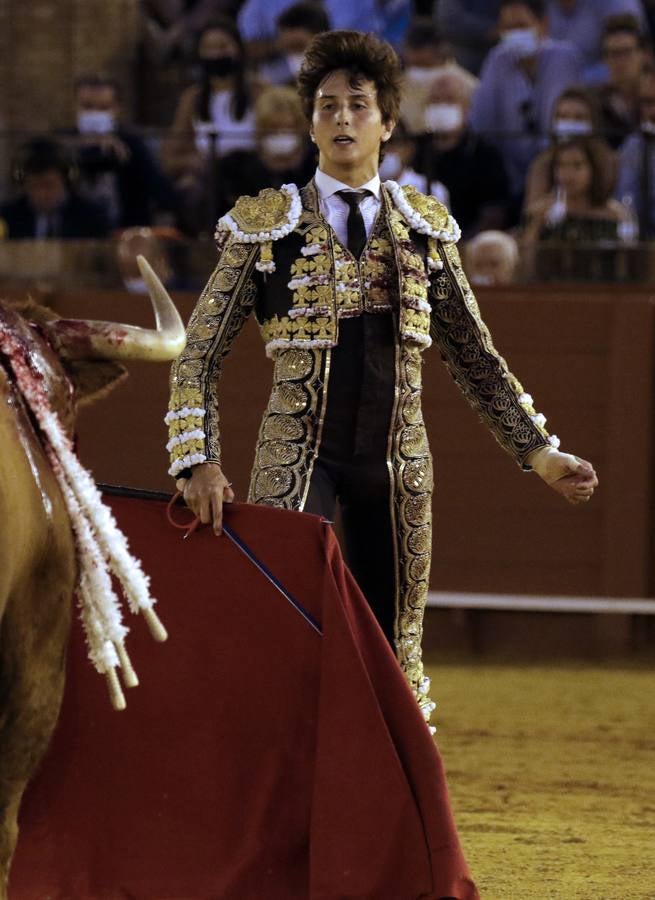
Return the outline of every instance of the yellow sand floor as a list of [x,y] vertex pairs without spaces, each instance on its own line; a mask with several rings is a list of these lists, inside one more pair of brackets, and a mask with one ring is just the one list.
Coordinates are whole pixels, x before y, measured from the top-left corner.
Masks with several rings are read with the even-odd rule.
[[434,718],[438,728],[437,740],[446,765],[454,811],[468,860],[484,900],[655,900],[655,673],[644,664],[556,664],[551,667],[488,663],[427,665],[438,705]]

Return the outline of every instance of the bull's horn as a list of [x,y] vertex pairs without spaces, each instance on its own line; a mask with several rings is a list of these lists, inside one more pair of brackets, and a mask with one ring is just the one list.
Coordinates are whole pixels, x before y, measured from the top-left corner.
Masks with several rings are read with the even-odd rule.
[[147,285],[156,319],[156,329],[150,329],[116,323],[77,319],[58,319],[48,323],[47,327],[64,356],[74,359],[99,359],[165,361],[175,359],[184,348],[186,339],[184,326],[178,312],[162,283],[145,258],[139,254],[136,261]]

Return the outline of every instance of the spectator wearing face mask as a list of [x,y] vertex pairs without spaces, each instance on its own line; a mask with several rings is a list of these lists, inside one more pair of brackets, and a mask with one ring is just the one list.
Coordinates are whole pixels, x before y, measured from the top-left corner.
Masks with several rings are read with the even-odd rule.
[[277,189],[286,183],[306,184],[311,178],[315,170],[314,150],[307,133],[307,126],[298,94],[294,88],[283,86],[266,88],[257,100],[255,107],[255,116],[257,131],[257,154],[264,168],[266,185]]
[[446,207],[450,208],[450,196],[446,186],[437,180],[429,181],[427,176],[416,171],[412,166],[416,151],[415,142],[400,121],[395,127],[391,138],[385,146],[384,155],[379,168],[379,174],[382,181],[393,180],[402,186],[411,185],[424,194],[433,196],[440,200]]
[[639,236],[643,240],[651,240],[655,238],[655,74],[649,72],[641,76],[639,91],[639,111],[640,125],[639,130],[629,136],[619,151],[618,175],[615,196],[632,214],[632,218]]
[[306,122],[297,90],[283,85],[266,87],[257,99],[254,109],[256,132],[256,147],[252,150],[235,150],[219,158],[211,182],[216,187],[213,199],[207,196],[199,198],[194,212],[205,226],[198,225],[198,230],[212,230],[216,217],[225,213],[242,194],[256,195],[264,187],[278,188],[287,183],[305,184],[310,180],[315,170],[314,148],[308,137]]
[[514,280],[519,261],[519,251],[517,242],[512,236],[502,231],[492,230],[481,232],[466,245],[464,258],[466,271],[469,282],[475,286],[497,286],[511,284]]
[[629,134],[637,127],[639,120],[639,90],[640,80],[648,61],[644,37],[641,32],[638,20],[630,15],[613,16],[606,20],[602,40],[602,54],[609,73],[609,79],[595,88],[595,92],[601,111],[601,127],[608,141],[614,148],[618,148]]
[[456,62],[451,45],[447,43],[431,23],[421,21],[413,24],[408,30],[402,50],[402,56],[404,67],[400,117],[411,135],[424,133],[424,111],[428,96],[433,82],[438,75],[448,72],[455,73],[468,87],[469,97],[478,85],[478,79]]
[[497,20],[500,7],[500,0],[439,0],[435,5],[436,25],[447,40],[453,45],[457,61],[469,71],[477,74],[488,52],[498,39]]
[[439,75],[432,86],[424,112],[424,138],[417,158],[419,171],[428,176],[430,180],[437,180],[444,184],[450,195],[450,208],[466,239],[482,230],[501,228],[506,224],[509,199],[509,186],[502,158],[497,149],[470,130],[468,124],[469,96],[466,82],[454,72]]
[[548,35],[555,40],[567,40],[574,44],[580,52],[584,69],[584,80],[595,81],[601,60],[601,47],[604,23],[608,17],[620,14],[632,14],[640,24],[644,25],[644,15],[640,0],[548,0],[546,8],[548,24]]
[[498,27],[501,38],[499,45],[491,50],[482,68],[479,87],[474,95],[471,113],[471,126],[476,133],[487,136],[501,151],[507,167],[516,215],[520,209],[525,179],[530,162],[542,147],[551,122],[554,103],[564,89],[578,82],[581,69],[579,52],[572,44],[546,38],[547,22],[543,0],[501,0]]
[[290,7],[278,17],[277,26],[276,56],[260,66],[258,70],[258,79],[265,84],[278,85],[295,85],[305,51],[314,36],[328,30],[330,26],[329,19],[325,10],[313,2],[299,2]]
[[179,100],[172,127],[163,147],[163,165],[185,200],[185,208],[196,200],[198,191],[206,191],[209,160],[237,149],[252,149],[255,145],[255,122],[250,88],[246,76],[244,47],[238,30],[230,19],[216,19],[199,34],[197,49],[198,81],[183,92]]
[[600,133],[600,114],[595,98],[586,87],[574,87],[566,90],[561,94],[556,103],[550,130],[551,146],[538,154],[531,164],[527,176],[523,210],[526,211],[547,194],[549,189],[549,176],[555,146],[580,137],[596,135],[599,151],[605,155],[605,162],[603,168],[607,182],[608,193],[614,190],[617,170],[617,157]]
[[103,209],[98,204],[80,197],[71,181],[72,167],[62,148],[50,139],[36,138],[23,148],[22,158],[15,168],[15,179],[20,185],[18,196],[0,207],[0,232],[10,240],[29,239],[66,239],[103,238],[108,235],[109,225]]
[[170,224],[175,217],[176,199],[172,186],[145,142],[137,133],[122,122],[122,111],[119,86],[113,79],[101,74],[92,74],[78,79],[75,85],[76,128],[61,132],[78,170],[77,189],[80,195],[104,207],[111,228],[122,228],[153,223]]

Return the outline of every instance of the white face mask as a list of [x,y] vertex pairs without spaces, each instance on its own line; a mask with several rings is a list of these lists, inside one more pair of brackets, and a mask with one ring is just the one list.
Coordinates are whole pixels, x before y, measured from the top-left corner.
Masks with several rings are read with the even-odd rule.
[[85,134],[93,133],[102,134],[108,134],[114,132],[115,122],[115,118],[112,112],[100,110],[85,110],[77,112],[77,126],[80,133]]
[[560,118],[553,121],[552,130],[557,137],[563,138],[592,134],[592,126],[590,122],[571,119]]
[[290,71],[294,78],[299,74],[304,57],[304,53],[292,53],[286,54],[285,58]]
[[419,85],[427,85],[431,84],[439,73],[439,68],[431,67],[426,67],[410,66],[405,71],[405,76],[406,80]]
[[427,105],[424,115],[425,127],[428,132],[446,133],[458,130],[462,125],[464,120],[463,113],[461,106],[455,104],[439,103]]
[[401,173],[403,169],[402,159],[397,152],[391,150],[386,152],[385,156],[380,165],[379,172],[380,179],[383,181],[390,179],[396,179]]
[[293,132],[282,132],[263,136],[261,140],[262,149],[266,152],[273,156],[286,156],[295,153],[299,148],[301,143],[301,139],[299,135]]
[[149,292],[148,287],[144,279],[136,277],[137,278],[125,278],[123,281],[125,288],[129,293],[147,295]]
[[501,38],[503,44],[510,48],[515,58],[520,59],[535,56],[539,48],[540,41],[539,36],[536,30],[532,28],[523,28],[519,29],[512,29],[505,32]]

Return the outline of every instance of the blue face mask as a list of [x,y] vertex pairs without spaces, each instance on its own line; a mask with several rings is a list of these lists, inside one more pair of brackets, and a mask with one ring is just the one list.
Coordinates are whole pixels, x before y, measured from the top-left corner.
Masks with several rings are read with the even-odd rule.
[[536,29],[532,28],[518,28],[505,31],[501,38],[503,45],[509,47],[515,59],[522,59],[532,57],[536,55],[538,51],[540,42],[540,38]]

